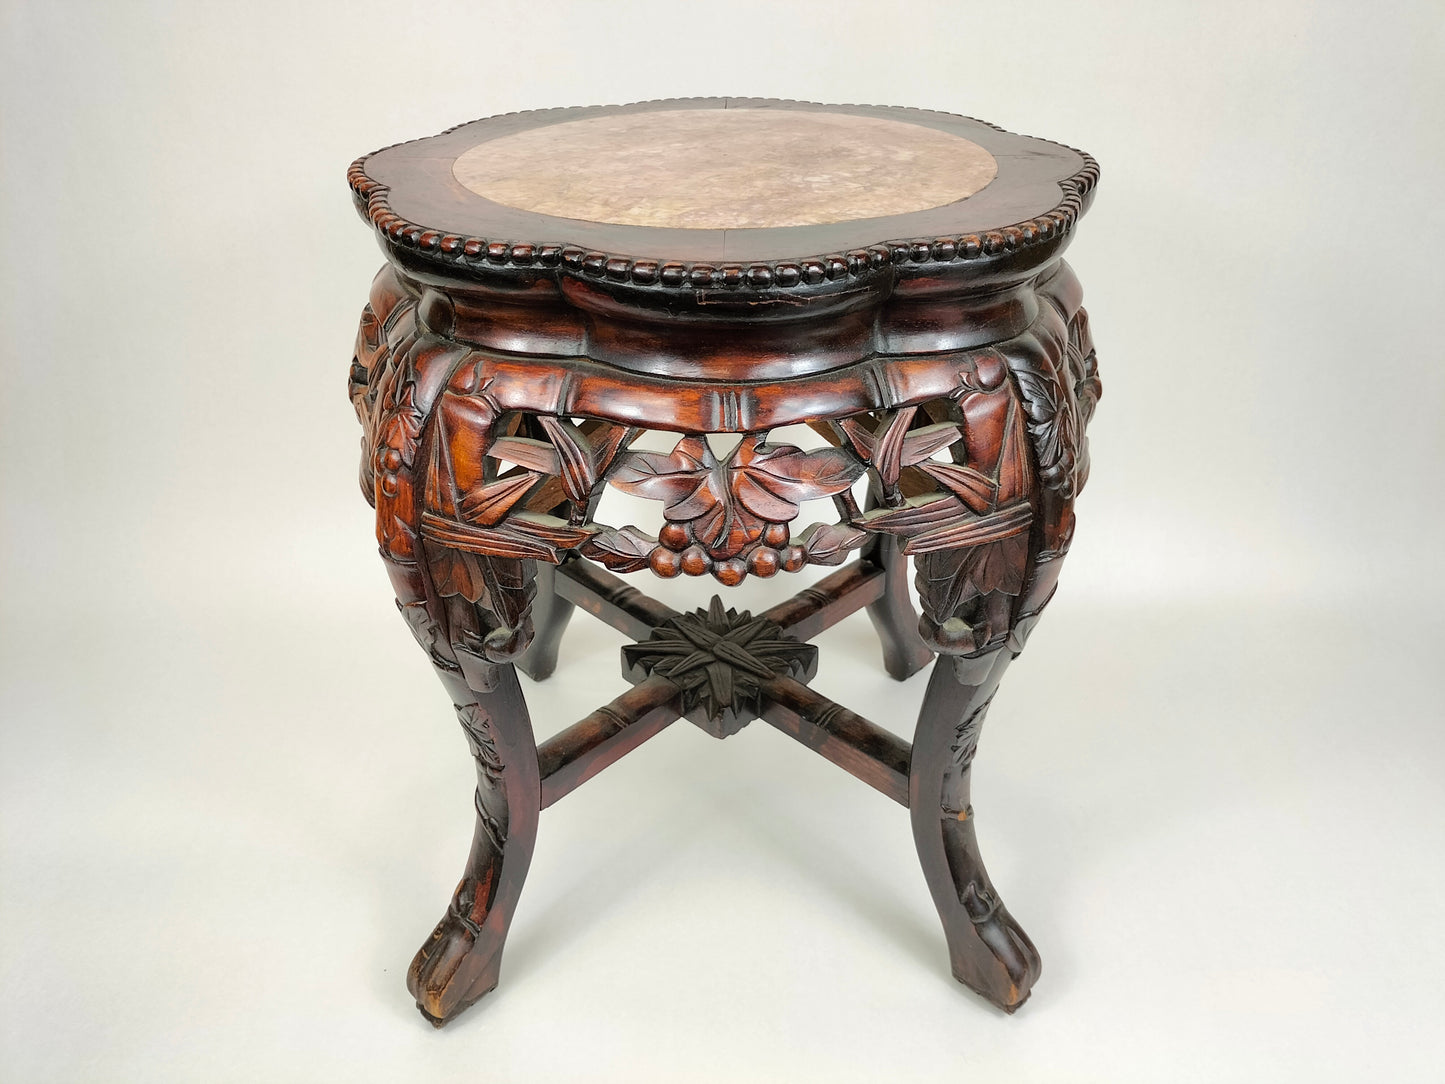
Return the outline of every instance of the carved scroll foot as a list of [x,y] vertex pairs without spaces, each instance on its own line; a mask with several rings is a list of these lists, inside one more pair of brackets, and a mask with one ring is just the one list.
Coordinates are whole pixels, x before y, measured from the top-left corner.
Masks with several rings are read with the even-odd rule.
[[935,664],[920,714],[910,765],[910,813],[920,862],[944,928],[954,977],[1010,1014],[1026,1001],[1042,967],[1037,950],[1003,905],[987,873],[978,848],[970,799],[971,767],[978,736],[988,706],[1011,657],[1007,650],[995,650],[975,657],[941,656]]
[[466,868],[448,910],[410,965],[406,983],[424,1017],[439,1027],[497,986],[505,938],[531,860],[541,803],[538,763],[528,712],[512,665],[478,665],[474,660],[467,665],[465,681],[456,673],[440,670],[443,682],[453,697],[477,767],[476,826]]
[[531,611],[535,632],[531,645],[517,661],[517,666],[533,680],[540,681],[550,677],[555,669],[563,635],[575,609],[574,605],[562,597],[555,589],[556,566],[543,563],[536,566],[536,597],[532,604]]
[[495,988],[499,979],[501,944],[488,951],[478,926],[461,912],[477,888],[464,882],[458,889],[456,900],[412,961],[407,976],[407,987],[415,998],[419,1012],[438,1029],[451,1018]]
[[863,555],[885,570],[885,587],[883,596],[867,607],[868,616],[881,642],[885,669],[890,676],[901,681],[918,672],[933,659],[933,654],[918,633],[918,615],[912,605],[908,592],[908,562],[896,537],[877,536]]

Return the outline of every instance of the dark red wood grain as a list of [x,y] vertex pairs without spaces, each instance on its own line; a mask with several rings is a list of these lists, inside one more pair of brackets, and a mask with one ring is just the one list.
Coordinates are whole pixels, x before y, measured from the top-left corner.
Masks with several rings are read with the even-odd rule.
[[[363,430],[361,488],[376,510],[377,539],[402,615],[443,682],[477,765],[475,840],[452,904],[412,964],[407,983],[426,1017],[439,1026],[494,987],[542,810],[681,717],[722,738],[760,717],[908,808],[924,876],[940,915],[955,977],[1008,1012],[1025,1002],[1039,973],[1039,956],[987,877],[975,834],[969,782],[980,728],[999,681],[1055,592],[1089,465],[1086,431],[1101,389],[1079,282],[1060,257],[1094,191],[1098,169],[1086,155],[944,113],[733,99],[507,115],[364,157],[351,168],[351,190],[389,258],[362,313],[349,388]],[[968,136],[999,157],[999,176],[978,195],[932,211],[827,226],[745,231],[678,231],[579,223],[500,208],[448,181],[455,154],[483,139],[612,110],[723,108],[745,102],[748,108],[827,110],[891,117]],[[862,608],[878,630],[886,673],[902,681],[936,658],[911,743],[811,689],[817,650],[805,642]],[[540,680],[554,673],[567,621],[579,608],[628,634],[622,676],[634,685],[536,748],[516,670]],[[717,600],[699,611],[676,612],[613,575],[708,576],[723,587],[812,565],[841,567],[756,616]],[[607,489],[628,493],[653,511],[650,524],[609,524],[598,519]],[[674,434],[665,450],[641,450],[642,429]],[[811,427],[812,443],[771,433],[795,422]],[[714,452],[707,436],[739,434],[731,451]],[[922,616],[912,609],[906,574],[912,561]]]

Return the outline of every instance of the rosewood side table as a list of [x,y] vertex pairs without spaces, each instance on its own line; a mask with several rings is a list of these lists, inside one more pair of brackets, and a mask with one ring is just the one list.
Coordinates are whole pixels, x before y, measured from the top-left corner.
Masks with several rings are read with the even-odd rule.
[[[980,727],[996,688],[1054,591],[1088,467],[1084,430],[1101,391],[1078,281],[1061,257],[1099,176],[1088,155],[958,116],[916,110],[743,99],[696,99],[524,113],[488,118],[358,159],[348,181],[387,258],[363,311],[349,389],[364,430],[361,478],[399,608],[451,697],[477,765],[475,838],[451,905],[411,965],[407,983],[425,1017],[441,1025],[496,985],[505,936],[529,865],[540,811],[681,717],[721,739],[761,717],[909,809],[918,852],[958,980],[1009,1012],[1028,999],[1040,957],[989,881],[976,840],[969,779]],[[884,669],[900,681],[934,662],[912,745],[810,688],[819,632],[865,607],[882,643]],[[515,670],[541,680],[553,671],[564,628],[577,605],[636,639],[621,655],[629,690],[538,747]],[[812,564],[843,567],[756,617],[721,602],[679,614],[612,575],[648,569],[663,577],[710,575],[725,587]],[[656,523],[642,527],[596,521],[606,486],[656,502]],[[797,525],[801,503],[831,498],[837,521]],[[646,430],[676,433],[669,450],[642,450],[633,443]],[[769,431],[802,423],[812,436],[774,442]],[[906,583],[911,555],[923,614],[914,614]],[[725,454],[708,435],[737,434]]]

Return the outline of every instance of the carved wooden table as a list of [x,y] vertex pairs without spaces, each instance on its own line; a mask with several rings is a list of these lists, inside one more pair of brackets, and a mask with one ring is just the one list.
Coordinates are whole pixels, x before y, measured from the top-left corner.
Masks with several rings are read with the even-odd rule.
[[[361,477],[400,610],[452,698],[477,765],[476,832],[464,875],[446,913],[411,965],[407,984],[427,1018],[439,1025],[496,986],[505,936],[529,865],[540,811],[682,716],[720,738],[761,717],[909,809],[921,865],[942,921],[955,977],[1009,1012],[1025,1002],[1041,968],[1036,949],[1002,904],[979,855],[970,800],[971,766],[982,720],[1001,678],[1054,591],[1088,465],[1084,431],[1101,389],[1077,279],[1060,257],[1098,179],[1087,155],[953,115],[913,110],[715,98],[514,114],[479,121],[363,157],[350,168],[350,187],[388,257],[363,312],[349,390],[364,429]],[[886,672],[903,680],[937,657],[911,744],[809,688],[817,664],[810,638],[862,607],[878,630]],[[514,667],[540,680],[553,671],[564,628],[577,605],[638,640],[621,654],[629,690],[538,747]],[[676,613],[610,573],[709,576],[728,586],[813,564],[843,567],[756,617],[713,600],[694,613]],[[594,519],[605,486],[658,502],[656,526],[609,526]],[[798,529],[801,502],[831,497],[838,519]],[[678,434],[669,452],[633,447],[644,429]],[[769,431],[804,422],[817,440],[772,442]],[[907,591],[907,557],[913,556],[923,616],[914,614]],[[741,434],[730,453],[715,452],[707,434]]]

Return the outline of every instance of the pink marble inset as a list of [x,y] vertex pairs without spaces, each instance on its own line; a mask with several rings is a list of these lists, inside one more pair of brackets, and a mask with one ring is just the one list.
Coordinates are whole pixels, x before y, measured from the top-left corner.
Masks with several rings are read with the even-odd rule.
[[962,200],[982,190],[998,173],[995,158],[973,141],[920,125],[857,115],[772,109],[692,109],[607,115],[532,129],[479,144],[459,155],[452,172],[463,187],[498,204],[557,217],[623,225],[702,229],[769,228],[814,225],[908,213]]

